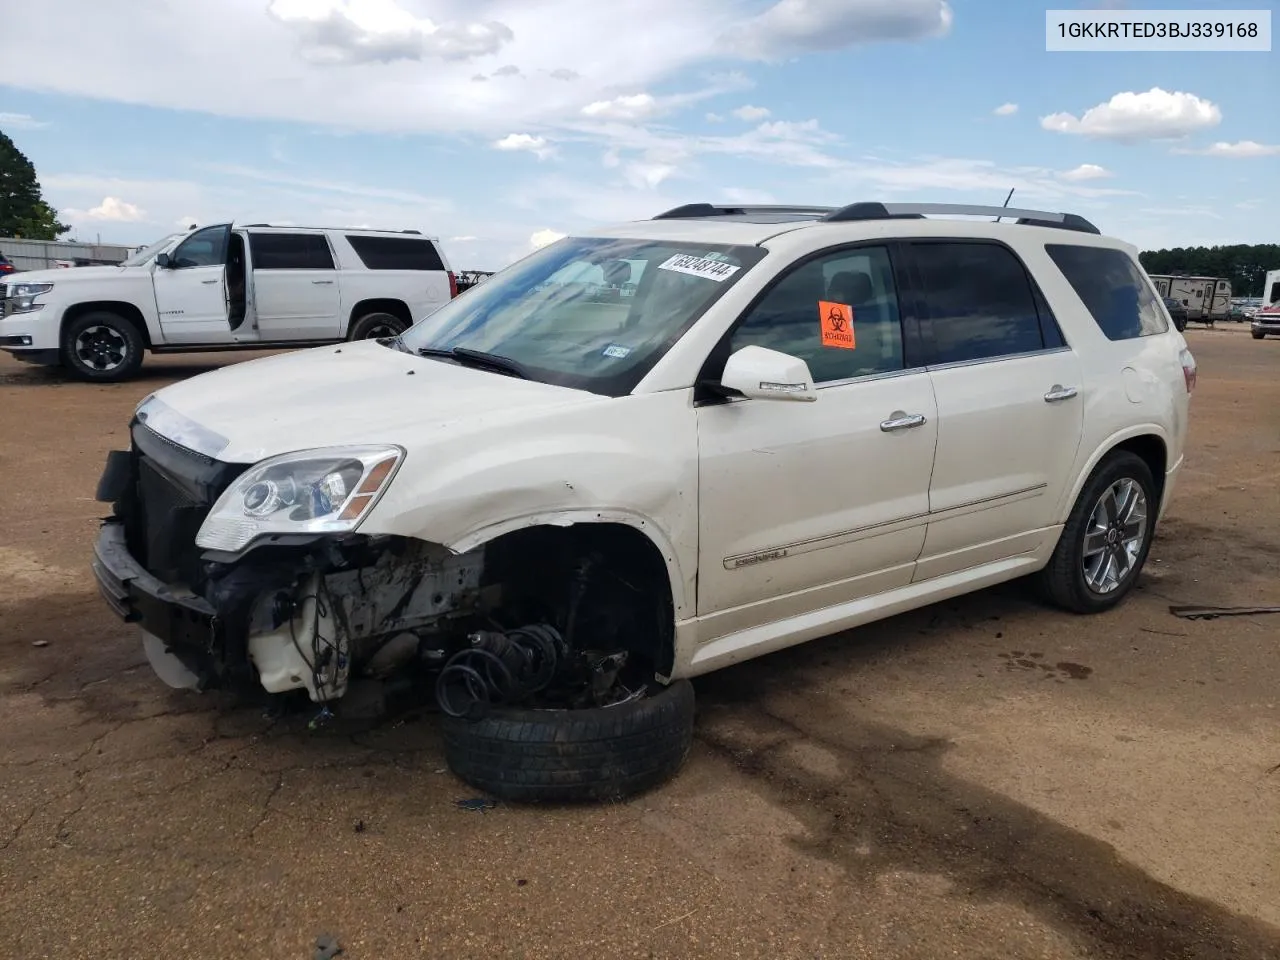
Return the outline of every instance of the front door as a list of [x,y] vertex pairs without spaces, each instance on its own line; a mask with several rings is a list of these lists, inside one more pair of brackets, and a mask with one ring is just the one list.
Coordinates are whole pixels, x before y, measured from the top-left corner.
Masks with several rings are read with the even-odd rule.
[[1053,536],[1059,502],[1073,477],[1072,469],[1082,434],[1084,397],[1080,361],[1066,343],[1047,303],[1015,253],[994,241],[914,241],[908,247],[921,290],[922,328],[939,418],[938,440],[929,493],[930,523],[914,579],[923,580],[1029,553]]
[[[908,584],[924,539],[928,508],[928,487],[938,427],[929,375],[906,352],[891,254],[884,246],[859,246],[824,253],[785,274],[741,319],[717,353],[720,367],[731,352],[755,344],[806,360],[817,387],[818,400],[810,403],[748,399],[698,407],[700,465],[698,617],[709,618],[699,635],[707,641],[757,623],[768,622]],[[831,316],[845,320],[836,332]]]
[[327,237],[321,233],[252,232],[249,238],[258,339],[264,342],[330,340],[340,337],[340,291],[337,271]]
[[226,283],[226,259],[230,224],[205,227],[190,235],[169,256],[165,266],[155,265],[152,273],[159,321],[167,344],[218,344],[231,342]]

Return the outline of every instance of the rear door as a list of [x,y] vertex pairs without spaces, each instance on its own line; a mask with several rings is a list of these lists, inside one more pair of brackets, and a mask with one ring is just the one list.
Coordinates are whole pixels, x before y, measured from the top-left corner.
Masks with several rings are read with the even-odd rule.
[[1069,482],[1082,431],[1084,403],[1081,362],[1067,345],[1042,293],[1014,251],[997,241],[917,240],[907,245],[917,285],[928,369],[938,408],[938,443],[929,490],[930,522],[914,579],[925,580],[1031,552],[1053,533],[1058,503]]
[[255,307],[260,341],[268,342],[333,340],[341,337],[339,276],[327,237],[322,233],[251,232],[249,238]]
[[349,244],[360,265],[344,272],[344,300],[350,308],[368,299],[395,299],[405,304],[415,324],[451,300],[453,281],[440,251],[432,240],[419,234],[400,235],[345,233],[341,236]]
[[153,265],[152,274],[159,321],[166,344],[218,344],[231,342],[231,331],[229,326],[226,278],[226,260],[231,224],[219,224],[198,230],[185,239],[168,257],[167,266]]

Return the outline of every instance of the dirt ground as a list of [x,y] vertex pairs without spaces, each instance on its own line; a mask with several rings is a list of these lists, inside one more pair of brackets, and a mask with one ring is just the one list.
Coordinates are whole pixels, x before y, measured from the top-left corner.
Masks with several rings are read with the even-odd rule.
[[305,717],[273,722],[257,711],[164,687],[145,663],[139,639],[99,599],[87,566],[101,506],[92,499],[106,450],[126,444],[129,413],[146,392],[209,367],[208,359],[150,360],[139,382],[93,387],[0,359],[0,904],[0,955],[17,958],[307,958],[319,934],[335,935],[351,958],[1002,958],[1280,958],[1280,616],[1188,622],[1169,615],[1170,603],[1280,604],[1280,341],[1256,342],[1235,325],[1187,334],[1200,363],[1188,464],[1139,591],[1116,613],[1081,619],[1041,609],[1018,583],[738,666],[698,682],[699,714],[694,755],[674,783],[630,803],[597,808],[460,810],[454,802],[473,794],[446,771],[432,718],[309,732]]

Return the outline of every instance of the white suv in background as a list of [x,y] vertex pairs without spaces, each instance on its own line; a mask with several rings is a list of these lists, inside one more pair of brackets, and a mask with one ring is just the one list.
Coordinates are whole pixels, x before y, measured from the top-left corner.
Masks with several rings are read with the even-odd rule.
[[455,277],[438,243],[416,232],[220,224],[164,238],[118,266],[25,272],[0,282],[0,347],[23,361],[61,365],[80,378],[97,381],[122,380],[136,373],[147,350],[157,353],[304,346],[396,335],[449,301],[457,292]]
[[109,606],[139,627],[155,670],[176,686],[257,685],[325,705],[342,699],[350,684],[428,675],[444,718],[446,758],[461,778],[504,798],[542,800],[621,797],[669,776],[686,756],[694,701],[689,677],[1017,577],[1034,576],[1051,602],[1081,614],[1109,610],[1133,588],[1182,464],[1196,364],[1130,247],[1072,215],[995,208],[858,204],[839,209],[685,206],[654,218],[563,239],[508,268],[395,338],[288,354],[226,367],[158,390],[137,408],[128,449],[111,453],[97,496],[115,507],[100,533],[92,566]]

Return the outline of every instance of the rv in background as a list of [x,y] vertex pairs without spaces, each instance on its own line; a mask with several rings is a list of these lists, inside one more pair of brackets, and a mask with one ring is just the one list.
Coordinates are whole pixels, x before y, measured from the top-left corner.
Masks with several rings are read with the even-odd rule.
[[1225,319],[1229,316],[1231,304],[1231,283],[1223,278],[1167,275],[1151,275],[1151,279],[1162,297],[1167,297],[1178,301],[1186,307],[1188,320],[1212,326],[1216,320]]

